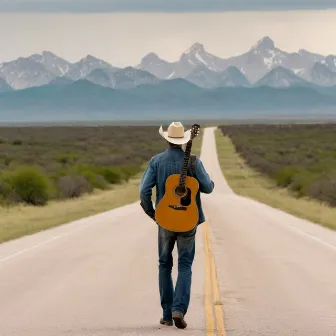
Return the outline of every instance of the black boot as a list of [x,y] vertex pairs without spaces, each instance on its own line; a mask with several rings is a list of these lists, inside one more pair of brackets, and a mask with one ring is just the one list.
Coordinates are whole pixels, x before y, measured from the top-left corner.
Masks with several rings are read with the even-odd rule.
[[172,315],[172,317],[174,321],[176,327],[180,329],[183,329],[187,327],[187,324],[184,318],[183,314],[182,314],[178,312],[173,312]]

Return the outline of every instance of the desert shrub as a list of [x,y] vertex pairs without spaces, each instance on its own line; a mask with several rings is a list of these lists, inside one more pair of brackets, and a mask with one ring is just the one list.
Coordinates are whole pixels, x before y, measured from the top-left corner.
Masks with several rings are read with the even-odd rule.
[[300,172],[300,171],[297,167],[293,167],[289,166],[290,167],[286,167],[279,169],[275,175],[276,182],[278,186],[285,187],[287,187],[293,183],[296,177]]
[[83,165],[75,165],[71,167],[71,171],[78,175],[86,177],[89,181],[95,181],[97,176],[101,176],[107,183],[112,184],[120,183],[123,179],[124,175],[122,170],[121,167],[110,167],[90,165],[86,165],[82,164]]
[[313,198],[317,199],[333,207],[336,207],[336,177],[335,177],[331,179],[327,178],[317,181],[310,186],[309,191],[309,195]]
[[94,178],[93,176],[91,180],[90,178],[90,182],[93,187],[101,190],[105,190],[109,189],[109,185],[108,183],[103,176],[99,175],[94,175]]
[[79,176],[82,176],[86,178],[93,188],[104,190],[108,189],[108,183],[104,177],[103,176],[96,173],[94,171],[86,170],[87,171],[82,171]]
[[77,161],[79,157],[77,154],[73,153],[59,153],[55,155],[55,157],[56,161],[64,165],[69,164],[73,164]]
[[4,179],[2,175],[0,175],[0,197],[5,197],[8,193],[10,189],[10,187],[6,180]]
[[1,176],[0,174],[0,204],[5,205],[13,204],[19,202],[20,200],[20,198],[14,192],[7,178],[6,179],[6,174],[2,174]]
[[125,160],[125,156],[122,154],[114,154],[112,155],[108,155],[96,157],[94,160],[94,164],[97,166],[113,166],[120,165],[120,162],[122,162]]
[[51,190],[51,186],[49,178],[44,174],[36,167],[23,166],[13,171],[9,171],[2,174],[2,179],[3,191],[7,197],[16,201],[38,206],[47,204]]
[[122,182],[123,178],[123,173],[121,168],[117,167],[95,167],[94,170],[95,171],[100,175],[103,176],[106,181],[111,184],[116,184]]
[[82,176],[70,175],[65,175],[67,176],[63,176],[58,180],[57,185],[60,197],[65,198],[77,198],[81,196],[86,193],[89,193],[93,191],[93,188],[89,182],[86,178]]
[[121,170],[123,178],[126,182],[132,177],[140,171],[139,167],[131,166],[125,166],[127,167],[122,167]]
[[62,167],[54,171],[55,172],[50,173],[50,177],[55,184],[57,184],[57,183],[61,177],[63,177],[67,175],[72,172],[68,169],[70,168]]
[[4,165],[7,166],[8,166],[14,161],[12,157],[8,157],[8,155],[4,160]]
[[308,195],[308,190],[314,178],[313,175],[306,172],[301,172],[299,175],[299,173],[295,175],[294,176],[290,185],[289,184],[289,189],[295,193],[297,197],[303,197]]
[[276,170],[276,164],[270,162],[261,157],[257,156],[252,153],[251,153],[247,155],[246,156],[245,162],[250,166],[259,172],[270,175],[274,174]]
[[20,139],[17,139],[13,140],[12,144],[16,146],[22,145],[23,143],[24,142]]

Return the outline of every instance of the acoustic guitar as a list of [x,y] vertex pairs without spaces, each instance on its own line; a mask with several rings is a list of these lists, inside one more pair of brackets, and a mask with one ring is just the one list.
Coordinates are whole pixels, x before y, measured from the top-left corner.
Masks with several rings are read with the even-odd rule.
[[168,177],[165,184],[165,194],[155,209],[155,221],[162,227],[167,230],[175,232],[186,232],[192,230],[197,225],[199,216],[198,208],[196,202],[196,195],[199,189],[199,183],[195,178],[187,175],[193,139],[199,135],[200,125],[194,124],[191,129],[191,136],[186,146],[183,163],[180,174],[173,174]]

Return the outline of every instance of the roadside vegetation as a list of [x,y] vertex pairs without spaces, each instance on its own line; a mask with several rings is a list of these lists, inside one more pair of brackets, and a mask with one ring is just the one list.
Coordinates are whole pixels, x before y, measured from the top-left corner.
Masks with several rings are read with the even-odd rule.
[[237,194],[250,197],[298,216],[331,228],[336,229],[336,124],[299,125],[246,125],[220,126],[216,132],[217,148],[222,169],[231,187]]
[[[139,198],[139,184],[146,164],[151,157],[166,148],[166,142],[158,135],[158,126],[137,126],[67,127],[0,127],[0,243],[6,241],[65,223],[134,202]],[[201,136],[194,141],[193,152],[199,155],[201,141]]]

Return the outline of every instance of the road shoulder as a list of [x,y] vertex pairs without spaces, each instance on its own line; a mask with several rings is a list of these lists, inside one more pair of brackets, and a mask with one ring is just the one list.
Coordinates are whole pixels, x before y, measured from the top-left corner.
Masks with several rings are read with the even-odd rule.
[[336,230],[336,208],[332,208],[319,203],[313,200],[301,199],[293,198],[286,189],[279,189],[274,182],[258,173],[246,165],[243,159],[235,152],[233,144],[228,138],[223,136],[220,130],[216,128],[215,132],[216,144],[219,162],[223,173],[228,183],[235,194],[249,198],[270,206],[302,219]]

